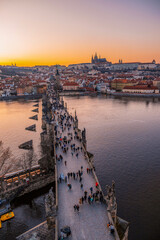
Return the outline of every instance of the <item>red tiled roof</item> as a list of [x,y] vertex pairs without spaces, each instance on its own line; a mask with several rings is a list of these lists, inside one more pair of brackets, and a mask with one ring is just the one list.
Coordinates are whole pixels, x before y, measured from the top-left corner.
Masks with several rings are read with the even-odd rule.
[[63,86],[78,86],[80,85],[74,82],[66,82],[66,84],[65,82]]

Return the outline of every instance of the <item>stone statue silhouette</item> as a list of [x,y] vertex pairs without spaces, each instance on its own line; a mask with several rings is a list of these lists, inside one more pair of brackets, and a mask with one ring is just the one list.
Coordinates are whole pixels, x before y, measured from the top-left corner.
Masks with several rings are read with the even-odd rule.
[[107,198],[111,203],[113,206],[116,202],[115,191],[115,183],[116,182],[112,181],[112,185],[111,188],[108,184],[106,187],[107,191]]
[[53,187],[52,186],[50,190],[49,191],[49,192],[45,197],[45,204],[46,216],[49,216],[54,214],[54,204],[55,200],[53,192]]

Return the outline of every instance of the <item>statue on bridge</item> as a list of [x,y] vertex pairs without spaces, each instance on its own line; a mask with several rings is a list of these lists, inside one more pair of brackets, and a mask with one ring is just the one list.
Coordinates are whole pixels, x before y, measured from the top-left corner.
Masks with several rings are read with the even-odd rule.
[[55,211],[54,213],[55,209],[54,210],[55,200],[53,192],[53,187],[51,187],[51,190],[50,188],[49,192],[45,197],[45,209],[47,218],[49,216],[50,216],[54,215]]
[[116,202],[115,193],[115,182],[113,179],[112,184],[111,188],[109,185],[106,185],[107,193],[107,197],[109,201],[110,199],[113,204],[115,200]]
[[53,188],[52,186],[45,198],[45,208],[47,221],[48,229],[53,229],[54,227],[55,221],[56,211],[55,204],[55,200],[53,192]]
[[115,181],[112,181],[112,186],[107,185],[106,187],[107,191],[107,193],[106,200],[108,205],[108,209],[111,213],[113,219],[116,224],[117,209],[117,204],[115,194]]

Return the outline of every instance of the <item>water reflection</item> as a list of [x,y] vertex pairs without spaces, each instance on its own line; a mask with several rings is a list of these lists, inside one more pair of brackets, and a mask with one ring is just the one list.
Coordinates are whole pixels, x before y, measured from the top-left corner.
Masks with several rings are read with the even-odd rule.
[[[40,156],[40,142],[41,122],[42,112],[41,101],[39,108],[38,121],[31,120],[29,117],[35,115],[31,110],[34,109],[33,105],[36,102],[32,101],[18,101],[13,102],[0,102],[0,138],[4,143],[5,147],[10,147],[13,154],[15,158],[19,158],[25,151],[18,148],[19,145],[25,141],[33,139],[33,146],[35,151],[38,156]],[[29,195],[25,198],[17,199],[12,205],[15,214],[15,218],[8,221],[2,223],[2,229],[0,229],[0,239],[5,240],[11,240],[16,239],[16,237],[31,228],[45,220],[44,203],[44,195],[48,188],[47,188],[37,193]],[[26,131],[25,128],[31,125],[36,123],[36,132]]]
[[97,98],[83,97],[78,98],[74,97],[64,97],[67,102],[70,110],[73,113],[75,108],[79,119],[79,128],[87,127],[87,140],[88,150],[95,154],[95,164],[98,177],[105,192],[105,185],[111,183],[113,178],[116,182],[116,192],[118,204],[118,211],[119,215],[131,223],[130,227],[129,236],[130,240],[140,239],[147,240],[160,238],[159,221],[160,223],[160,209],[158,204],[160,197],[160,163],[159,159],[160,147],[160,130],[159,126],[160,116],[160,100],[149,98],[117,98],[102,96],[98,96]]
[[[159,126],[160,118],[160,100],[149,98],[117,98],[103,96],[93,97],[88,97],[65,97],[64,100],[68,103],[69,111],[74,115],[75,108],[79,119],[79,128],[87,128],[87,140],[88,150],[95,154],[95,165],[98,177],[105,192],[105,185],[111,183],[113,178],[116,182],[116,193],[118,204],[118,212],[121,217],[131,222],[129,236],[130,240],[140,239],[147,240],[155,240],[160,239],[160,231],[159,229],[160,215],[159,201],[160,197],[160,163],[159,159],[160,147],[160,130]],[[26,138],[30,140],[31,136],[24,130],[32,121],[27,118],[32,115],[31,111],[33,103],[19,103],[15,102],[11,103],[0,102],[0,127],[1,137],[5,144],[10,146],[15,154],[21,153],[17,147],[19,143],[23,142]],[[20,203],[14,203],[15,213],[16,217],[12,220],[5,223],[0,231],[0,239],[10,240],[15,238],[18,235],[39,223],[45,219],[43,200],[43,196],[35,197],[33,195],[34,203],[30,197]],[[33,134],[32,137],[38,149],[39,141],[39,134],[41,131],[41,124],[38,120],[37,133]],[[38,117],[41,119],[41,109]]]
[[[38,113],[39,120],[37,121],[28,118],[30,117],[34,115],[36,115],[30,110],[34,109],[33,104],[35,104],[35,102],[31,101],[22,101],[18,102],[16,101],[14,102],[0,102],[0,134],[1,132],[0,138],[4,143],[5,148],[6,147],[10,147],[13,154],[16,158],[18,158],[24,154],[25,150],[18,149],[18,146],[26,141],[33,140],[33,146],[35,151],[39,158],[41,154],[40,143],[41,122],[42,114],[42,110],[41,103],[40,101],[39,111],[39,115]],[[36,123],[36,132],[26,131],[25,128],[31,125]]]

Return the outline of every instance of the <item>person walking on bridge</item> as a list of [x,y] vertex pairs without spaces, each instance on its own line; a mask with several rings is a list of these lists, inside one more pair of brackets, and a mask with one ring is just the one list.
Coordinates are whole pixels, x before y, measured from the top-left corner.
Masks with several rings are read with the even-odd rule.
[[91,204],[91,198],[89,194],[88,199],[88,203]]
[[67,176],[65,176],[65,181],[67,184]]
[[97,181],[95,184],[95,185],[98,190],[98,188],[99,185]]
[[77,205],[77,210],[79,213],[79,205]]
[[75,177],[76,175],[73,171],[73,177],[75,181]]
[[90,189],[92,195],[93,191],[93,188],[92,187]]
[[77,205],[72,206],[74,207],[74,211],[78,210],[77,209]]
[[89,192],[85,191],[84,194],[85,195],[87,196],[87,193]]

